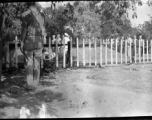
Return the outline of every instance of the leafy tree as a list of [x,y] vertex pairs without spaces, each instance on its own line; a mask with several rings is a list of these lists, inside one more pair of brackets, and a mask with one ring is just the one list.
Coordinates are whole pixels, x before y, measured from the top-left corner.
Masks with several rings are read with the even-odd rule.
[[[27,2],[7,2],[5,3],[0,3],[0,83],[1,81],[2,64],[3,56],[2,54],[3,54],[4,45],[7,39],[5,39],[8,35],[12,35],[14,34],[10,34],[8,33],[4,34],[6,29],[7,29],[7,25],[6,27],[3,21],[4,16],[6,16],[6,21],[7,19],[8,23],[12,23],[13,24],[13,28],[14,30],[12,31],[16,31],[15,34],[17,33],[18,37],[20,37],[21,29],[21,14],[25,11],[27,10],[28,6]],[[50,1],[52,2],[51,7],[51,9],[54,9],[56,7],[55,4],[60,1]],[[41,9],[42,9],[40,5],[39,7]],[[12,32],[11,29],[10,32]],[[61,0],[60,2],[62,2]]]
[[143,24],[141,31],[142,30],[143,35],[145,38],[146,39],[152,39],[152,20],[148,21],[144,21],[146,22]]
[[57,9],[53,10],[51,10],[51,7],[47,7],[49,8],[44,9],[44,13],[47,14],[46,19],[46,24],[47,34],[50,36],[54,34],[56,35],[59,34],[63,34],[64,32],[64,27],[66,24],[68,20],[68,17],[66,15],[66,11],[64,6],[59,6]]
[[100,23],[99,14],[97,13],[95,13],[95,9],[91,9],[91,7],[90,2],[78,1],[77,1],[72,5],[69,4],[67,5],[68,11],[67,15],[68,14],[70,19],[68,20],[70,20],[67,25],[71,26],[73,29],[73,33],[75,37],[83,37],[87,38],[89,36],[93,36],[95,37],[100,36]]

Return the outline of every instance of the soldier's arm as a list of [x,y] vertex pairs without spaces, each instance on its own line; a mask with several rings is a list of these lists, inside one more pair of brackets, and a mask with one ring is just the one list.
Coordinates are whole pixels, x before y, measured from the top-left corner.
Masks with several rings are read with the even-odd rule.
[[21,42],[24,42],[27,32],[27,26],[25,25],[22,26],[21,35]]
[[4,15],[3,18],[2,22],[1,31],[2,38],[4,38],[5,37],[7,33],[5,24],[6,18],[8,16]]
[[22,25],[21,36],[21,44],[20,49],[24,56],[25,57],[28,59],[27,54],[26,56],[25,52],[23,48],[25,39],[28,31],[28,27],[26,23],[22,21]]
[[22,21],[22,25],[21,34],[21,52],[23,52],[23,46],[27,33],[28,29],[27,26],[28,28],[27,23],[23,17]]

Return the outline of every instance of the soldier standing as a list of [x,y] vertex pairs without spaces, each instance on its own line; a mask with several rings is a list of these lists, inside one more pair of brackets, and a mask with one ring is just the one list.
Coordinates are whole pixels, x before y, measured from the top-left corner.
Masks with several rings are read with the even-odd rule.
[[40,61],[42,57],[43,41],[43,39],[45,34],[44,21],[45,23],[44,15],[40,12],[39,8],[38,3],[34,2],[28,2],[27,4],[29,8],[29,9],[22,14],[22,25],[21,42],[21,50],[23,53],[25,57],[25,70],[26,68],[25,78],[27,83],[27,87],[30,89],[31,87],[32,89],[37,87],[39,83],[40,77]]

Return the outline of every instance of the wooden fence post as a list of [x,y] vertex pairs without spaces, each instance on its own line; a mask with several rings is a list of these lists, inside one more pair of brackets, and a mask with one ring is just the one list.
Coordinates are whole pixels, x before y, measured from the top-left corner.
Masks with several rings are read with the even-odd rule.
[[130,45],[130,63],[132,63],[132,48],[131,37],[129,41]]
[[77,42],[77,67],[79,67],[79,47],[78,36],[76,40]]
[[118,43],[117,45],[118,40],[117,37],[115,41],[116,43],[116,65],[117,63],[117,54],[118,50],[117,52],[118,48],[117,50],[118,45],[117,47]]
[[100,66],[102,66],[102,38],[100,41]]
[[55,44],[56,52],[56,67],[58,67],[58,41],[57,38],[55,43],[57,44]]
[[17,46],[18,42],[18,39],[16,35],[15,38],[15,66],[17,69],[18,65],[18,56],[17,52],[18,44]]
[[135,54],[134,58],[135,60],[134,60],[136,64],[136,50],[137,46],[136,48],[136,43],[137,39],[135,39],[134,41],[135,45],[134,43]]
[[91,46],[90,35],[89,38],[89,66],[91,66]]
[[139,63],[141,63],[141,49],[140,51],[141,47],[140,42],[141,42],[139,38]]
[[121,41],[121,47],[120,45],[121,49],[121,65],[122,63],[122,38]]
[[147,62],[149,62],[149,61],[148,58],[149,60],[148,55],[148,39],[147,41]]
[[97,65],[97,61],[96,48],[96,39],[94,37],[94,39],[95,45],[94,43],[95,51],[95,67]]
[[113,39],[111,39],[111,64],[113,64]]
[[143,64],[145,61],[145,57],[144,59],[145,52],[145,48],[144,50],[145,46],[145,43],[144,45],[145,41],[143,39]]
[[105,65],[107,65],[107,38],[105,41]]
[[85,66],[85,41],[83,37],[83,66]]
[[66,68],[65,59],[66,55],[65,57],[65,39],[63,37],[63,68]]
[[152,40],[150,40],[151,52],[151,63],[152,61]]
[[125,62],[127,65],[127,40],[125,40]]
[[73,64],[73,62],[72,59],[73,61],[72,56],[72,38],[71,36],[70,48],[70,64],[72,68]]
[[51,38],[49,36],[49,47],[48,52],[50,52],[51,48]]

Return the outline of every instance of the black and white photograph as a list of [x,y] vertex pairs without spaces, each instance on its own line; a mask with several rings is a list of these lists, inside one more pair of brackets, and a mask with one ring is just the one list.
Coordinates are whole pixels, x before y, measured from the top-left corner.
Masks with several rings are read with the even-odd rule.
[[105,0],[92,1],[45,1],[11,2],[0,2],[0,119],[15,118],[75,118],[102,118],[125,117],[135,117],[152,116],[152,0]]

